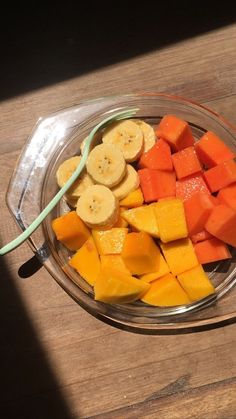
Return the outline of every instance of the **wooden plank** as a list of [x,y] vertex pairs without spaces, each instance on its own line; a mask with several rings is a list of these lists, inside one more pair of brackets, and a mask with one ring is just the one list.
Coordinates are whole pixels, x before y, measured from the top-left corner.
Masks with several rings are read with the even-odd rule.
[[[236,377],[227,380],[223,380],[214,384],[206,385],[187,391],[182,391],[182,385],[186,379],[185,375],[178,380],[172,383],[153,397],[148,399],[143,402],[101,415],[90,416],[90,419],[134,419],[138,418],[149,419],[180,419],[193,419],[191,418],[202,419],[208,418],[215,419],[235,419],[236,407],[236,401],[235,397],[236,391]],[[173,390],[174,394],[168,393]]]

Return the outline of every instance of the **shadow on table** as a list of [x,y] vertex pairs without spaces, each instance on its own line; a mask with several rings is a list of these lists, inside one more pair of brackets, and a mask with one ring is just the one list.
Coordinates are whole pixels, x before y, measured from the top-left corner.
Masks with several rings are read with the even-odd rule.
[[105,7],[101,1],[92,3],[72,1],[66,2],[48,3],[46,7],[34,4],[25,6],[23,2],[14,5],[10,3],[10,10],[1,11],[2,22],[0,26],[1,38],[0,95],[0,99],[16,95],[37,88],[71,78],[96,69],[160,48],[167,45],[231,23],[236,20],[236,7],[235,2],[213,2],[208,0],[197,2],[192,2],[184,0],[174,1],[167,1],[161,2],[147,3],[128,2],[124,5],[120,2],[111,2]]
[[0,366],[1,381],[0,402],[0,417],[6,419],[10,418],[19,419],[47,418],[54,419],[71,419],[72,415],[68,406],[60,390],[58,381],[50,367],[46,354],[42,348],[30,320],[24,307],[23,303],[6,266],[3,258],[0,258]]

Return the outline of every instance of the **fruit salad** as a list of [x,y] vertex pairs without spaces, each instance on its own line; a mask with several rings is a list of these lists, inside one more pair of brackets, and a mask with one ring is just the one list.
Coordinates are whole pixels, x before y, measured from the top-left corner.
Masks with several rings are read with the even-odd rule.
[[[58,240],[72,252],[68,264],[79,273],[81,277],[93,287],[95,300],[113,304],[129,303],[140,300],[145,304],[162,307],[184,305],[192,303],[215,293],[215,288],[204,269],[205,264],[231,258],[230,246],[236,247],[236,165],[233,152],[215,132],[207,131],[197,142],[193,136],[190,125],[175,115],[164,115],[158,126],[154,127],[142,120],[134,119],[115,122],[102,131],[90,151],[84,171],[65,196],[70,211],[52,221],[52,228]],[[77,155],[65,160],[59,167],[56,174],[57,183],[60,188],[65,184],[80,162],[81,156]],[[82,154],[84,141],[81,145]]]

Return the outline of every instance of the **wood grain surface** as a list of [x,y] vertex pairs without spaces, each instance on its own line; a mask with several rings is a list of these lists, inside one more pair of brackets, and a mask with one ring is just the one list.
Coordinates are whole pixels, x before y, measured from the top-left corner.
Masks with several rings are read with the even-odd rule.
[[[173,336],[142,336],[118,330],[92,317],[76,304],[54,281],[44,268],[39,268],[28,245],[24,244],[12,253],[0,259],[0,317],[1,321],[0,346],[0,418],[56,418],[120,418],[172,419],[179,418],[236,419],[236,324],[204,332]],[[146,91],[174,93],[206,104],[229,119],[236,125],[236,24],[231,24],[135,56],[42,88],[6,98],[0,104],[0,241],[2,245],[17,236],[18,230],[6,207],[5,199],[8,183],[22,147],[39,117],[90,98],[123,93]]]

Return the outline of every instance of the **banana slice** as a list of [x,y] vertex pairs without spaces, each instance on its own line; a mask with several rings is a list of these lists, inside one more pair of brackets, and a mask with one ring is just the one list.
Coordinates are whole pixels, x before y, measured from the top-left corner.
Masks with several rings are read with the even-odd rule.
[[115,123],[110,126],[105,130],[103,135],[102,140],[104,144],[112,144],[116,145],[120,148],[124,155],[125,160],[128,162],[132,162],[138,159],[141,154],[143,150],[143,145],[144,141],[143,137],[143,133],[137,124],[130,120],[126,120],[124,121],[120,121]]
[[152,126],[141,120],[134,120],[133,122],[137,124],[141,130],[143,134],[144,140],[144,147],[143,152],[146,152],[153,147],[156,141],[156,136],[153,128],[152,127]]
[[78,200],[77,204],[76,211],[79,216],[89,227],[94,228],[101,228],[111,226],[115,223],[118,217],[119,211],[119,205],[118,201],[110,189],[105,186],[101,185],[93,185],[86,190],[81,196]]
[[126,165],[124,157],[120,149],[112,144],[100,144],[95,147],[90,153],[87,160],[86,166],[88,172],[95,182],[104,185],[108,187],[112,187],[119,183],[122,179],[126,173]]
[[125,176],[121,182],[116,186],[112,189],[112,191],[116,198],[120,200],[127,196],[128,194],[138,188],[139,184],[140,183],[138,174],[134,168],[130,165],[128,163],[127,168],[127,172]]
[[[62,187],[68,180],[76,169],[81,159],[81,156],[74,156],[64,161],[59,167],[56,173],[56,177],[59,187]],[[94,183],[92,179],[85,170],[80,176],[74,183],[65,196],[71,201],[78,198],[88,187],[93,185]]]

